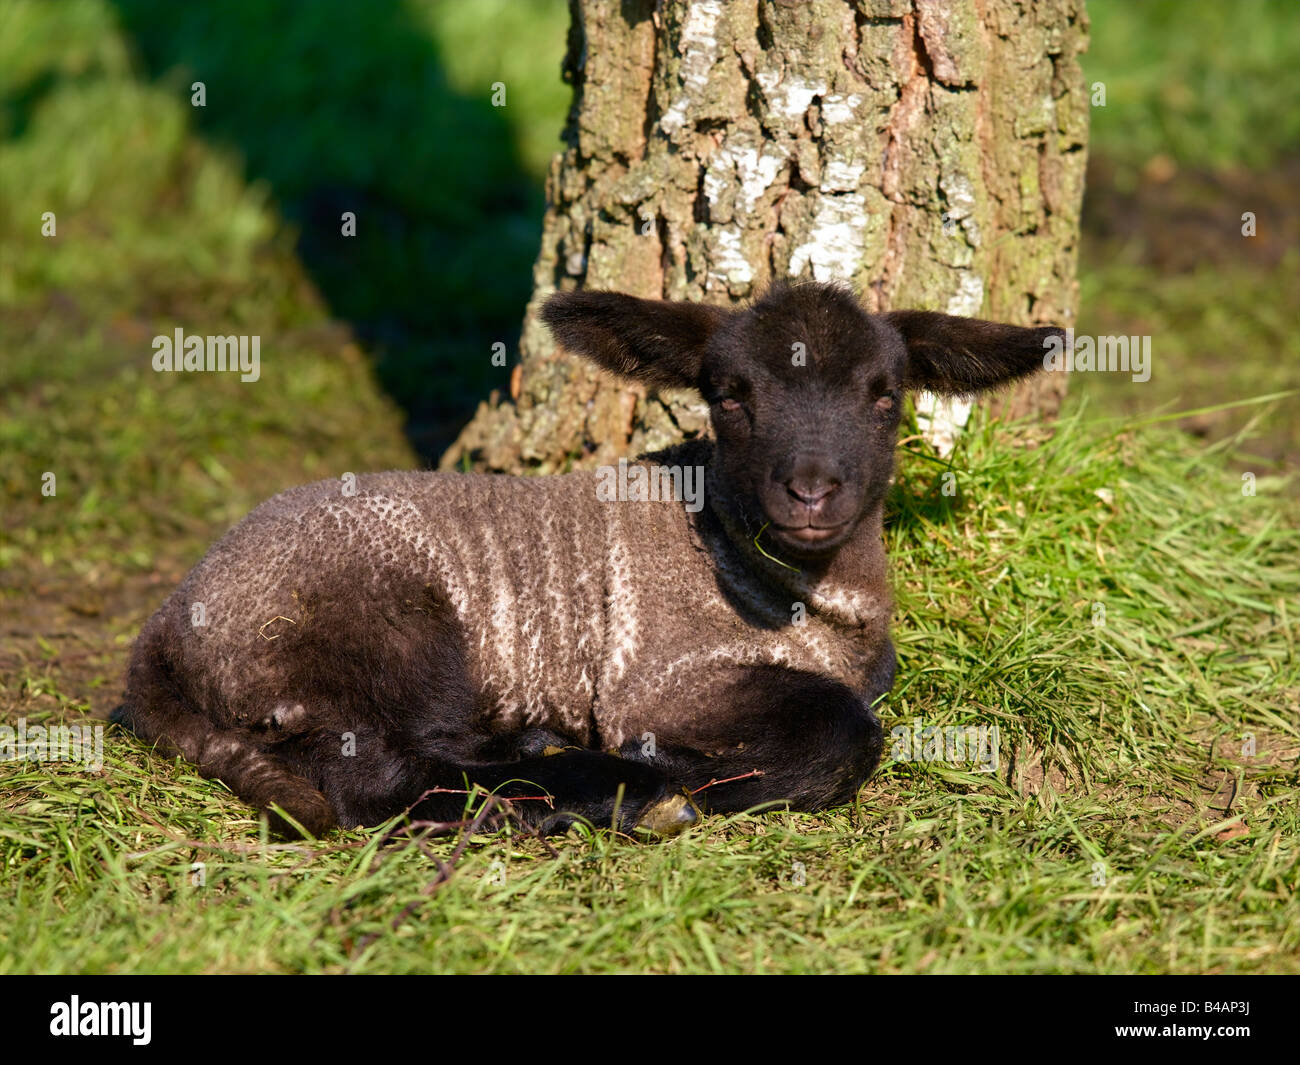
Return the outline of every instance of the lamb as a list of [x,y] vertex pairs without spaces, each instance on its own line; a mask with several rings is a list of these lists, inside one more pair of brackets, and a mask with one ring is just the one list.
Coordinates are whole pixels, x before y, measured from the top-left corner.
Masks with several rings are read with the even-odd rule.
[[705,505],[691,507],[680,491],[614,502],[595,471],[532,478],[394,471],[294,488],[265,502],[214,545],[143,629],[133,649],[119,723],[224,782],[286,834],[377,824],[408,809],[419,819],[446,821],[459,816],[470,783],[514,799],[544,791],[553,801],[512,804],[521,823],[556,832],[579,818],[601,826],[668,833],[708,811],[738,811],[774,801],[807,811],[849,801],[877,767],[883,734],[874,706],[892,686],[895,669],[882,523],[904,390],[966,395],[1003,385],[1043,367],[1043,351],[1063,330],[1010,326],[918,310],[869,315],[846,286],[778,283],[748,308],[730,309],[587,290],[549,296],[541,315],[561,346],[609,370],[655,387],[695,387],[710,405],[713,434],[640,459],[633,466],[699,471]]

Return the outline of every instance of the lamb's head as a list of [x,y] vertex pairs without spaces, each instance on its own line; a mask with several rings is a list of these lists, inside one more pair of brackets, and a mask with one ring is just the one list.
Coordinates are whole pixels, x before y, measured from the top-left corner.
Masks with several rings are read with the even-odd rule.
[[846,286],[807,283],[775,286],[753,304],[741,309],[641,299],[612,292],[569,292],[550,296],[541,315],[562,346],[608,369],[658,387],[695,387],[708,401],[717,444],[715,488],[728,494],[721,504],[763,526],[783,552],[803,559],[829,555],[849,538],[862,516],[880,504],[890,480],[903,391],[916,388],[949,395],[969,395],[1007,383],[1043,367],[1046,338],[1065,335],[1061,329],[1015,327],[921,310],[869,315]]

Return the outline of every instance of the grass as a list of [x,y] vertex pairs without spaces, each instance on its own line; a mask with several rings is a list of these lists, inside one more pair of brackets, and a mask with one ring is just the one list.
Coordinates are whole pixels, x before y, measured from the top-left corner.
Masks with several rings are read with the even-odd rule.
[[[467,842],[450,880],[425,894],[457,841],[379,847],[382,831],[341,834],[307,849],[266,843],[248,810],[224,789],[108,730],[102,773],[63,763],[0,763],[0,972],[469,971],[1297,972],[1297,623],[1300,562],[1292,471],[1300,449],[1296,399],[1218,411],[1197,440],[1149,418],[1295,387],[1299,329],[1291,310],[1294,125],[1272,102],[1295,77],[1295,24],[1283,6],[1242,6],[1229,49],[1226,7],[1093,1],[1088,79],[1108,82],[1108,106],[1093,111],[1094,170],[1085,220],[1082,333],[1152,334],[1155,372],[1141,389],[1099,376],[1074,380],[1065,418],[1042,447],[978,430],[955,456],[957,496],[947,496],[933,457],[904,453],[889,528],[901,669],[885,726],[997,725],[1000,771],[890,759],[850,809],[710,820],[678,840],[646,847],[595,830],[554,841],[555,856],[534,840],[484,832]],[[116,703],[129,640],[216,534],[278,489],[355,470],[420,466],[506,370],[489,365],[490,342],[517,335],[540,223],[540,180],[568,94],[556,78],[566,18],[563,3],[491,1],[491,36],[466,4],[227,4],[216,23],[197,5],[79,0],[53,5],[16,1],[0,6],[0,544],[0,723],[99,720]],[[150,371],[150,338],[175,329],[263,337],[259,383]],[[313,219],[358,210],[358,244],[312,240]],[[1260,211],[1260,241],[1235,236],[1245,206]],[[194,79],[207,81],[209,108],[189,106]],[[495,80],[507,83],[508,107],[486,103]],[[57,236],[39,236],[43,212],[56,213]],[[292,9],[292,33],[265,31]]]
[[[638,845],[604,831],[572,833],[548,852],[536,841],[495,832],[472,837],[448,882],[424,895],[455,840],[379,847],[382,831],[344,833],[312,848],[266,844],[244,805],[182,763],[162,763],[116,729],[107,734],[102,774],[59,763],[6,767],[0,857],[6,871],[0,919],[11,932],[0,951],[0,972],[860,972],[1294,972],[1300,969],[1300,928],[1293,919],[1300,874],[1296,792],[1300,540],[1279,480],[1261,479],[1250,497],[1219,452],[1193,451],[1168,428],[1132,429],[1076,410],[1039,449],[977,433],[956,457],[958,495],[943,496],[941,471],[920,456],[904,455],[888,533],[895,571],[900,682],[882,710],[885,725],[997,725],[1000,736],[998,773],[938,762],[888,760],[854,806],[816,815],[781,812],[712,820],[663,845]],[[2,695],[11,718],[73,720],[84,705],[53,659],[28,661]],[[203,887],[194,885],[194,862],[205,862]]]
[[1238,470],[1282,474],[1300,465],[1300,322],[1289,295],[1300,272],[1300,256],[1293,249],[1276,269],[1233,260],[1217,266],[1206,263],[1188,271],[1157,274],[1144,264],[1112,259],[1083,277],[1084,306],[1077,332],[1084,335],[1151,336],[1151,380],[1135,384],[1127,374],[1079,375],[1076,391],[1108,412],[1142,418],[1159,413],[1211,408],[1250,396],[1291,392],[1264,414],[1246,407],[1215,410],[1181,420],[1181,424],[1198,436],[1220,441],[1236,433],[1252,418],[1258,418],[1253,437],[1242,446],[1232,448],[1228,456]]

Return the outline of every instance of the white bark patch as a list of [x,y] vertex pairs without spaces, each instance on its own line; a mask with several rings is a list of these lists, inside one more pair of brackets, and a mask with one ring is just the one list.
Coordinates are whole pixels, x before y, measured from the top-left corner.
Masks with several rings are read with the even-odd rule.
[[824,95],[828,89],[824,80],[807,81],[788,73],[783,77],[778,72],[757,72],[756,78],[772,113],[789,120],[800,120],[807,111],[814,97]]
[[670,134],[678,132],[687,122],[687,112],[692,102],[700,97],[707,84],[710,72],[717,58],[718,46],[716,31],[723,9],[722,0],[695,0],[689,6],[683,22],[679,48],[682,58],[680,67],[682,90],[660,121],[660,127]]
[[[955,447],[956,440],[967,423],[973,408],[973,400],[939,396],[926,392],[920,392],[916,399],[917,424],[922,436],[943,457],[950,455]],[[948,314],[972,317],[978,314],[983,303],[984,289],[982,279],[970,272],[963,272],[957,292],[950,298],[946,310]]]
[[712,266],[709,272],[711,277],[733,285],[745,285],[753,282],[753,270],[743,250],[740,228],[734,225],[717,230],[711,249]]
[[740,183],[741,195],[747,210],[752,210],[759,199],[771,186],[781,171],[786,161],[786,153],[765,146],[761,153],[752,150],[736,157],[736,170]]
[[711,208],[716,210],[727,188],[734,158],[724,147],[714,155],[704,176],[703,189],[706,200]]
[[916,398],[916,421],[922,436],[936,451],[941,457],[947,457],[953,452],[957,438],[968,421],[973,405],[969,400],[938,396],[928,392],[919,392]]
[[747,213],[752,212],[758,201],[771,186],[786,164],[789,152],[769,142],[762,143],[761,148],[754,145],[749,135],[732,137],[715,153],[704,176],[703,190],[710,207],[716,208],[730,186],[734,184],[738,191],[738,205]]
[[980,232],[974,216],[976,202],[973,183],[964,175],[957,173],[945,175],[940,178],[939,185],[947,205],[947,216],[949,220],[959,221],[971,245],[977,247],[980,243]]
[[857,189],[866,170],[865,164],[841,159],[832,159],[824,165],[819,187],[822,192],[852,192]]
[[850,280],[859,268],[865,255],[865,235],[867,224],[866,204],[862,195],[852,194],[820,196],[815,210],[813,224],[806,242],[796,247],[792,253],[790,265],[790,276],[799,276],[810,264],[814,279],[821,282]]
[[958,290],[949,300],[946,314],[970,317],[977,316],[982,306],[984,297],[983,279],[967,270],[961,274]]
[[974,188],[969,179],[963,174],[946,174],[940,178],[939,185],[948,203],[950,216],[959,218],[966,217],[973,211],[975,204]]
[[855,123],[857,119],[857,111],[863,100],[863,96],[855,93],[847,96],[837,93],[824,97],[821,106],[821,117],[824,125],[830,127]]

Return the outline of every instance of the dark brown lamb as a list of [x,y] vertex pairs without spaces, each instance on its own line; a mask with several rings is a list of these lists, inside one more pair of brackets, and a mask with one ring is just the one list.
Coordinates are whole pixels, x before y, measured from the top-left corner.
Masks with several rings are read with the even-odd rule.
[[507,798],[546,792],[555,801],[515,803],[516,816],[549,832],[582,817],[598,825],[666,831],[696,816],[687,794],[716,779],[744,777],[699,793],[702,806],[727,812],[775,800],[808,810],[849,800],[876,767],[883,737],[872,706],[890,689],[895,671],[881,521],[904,390],[970,394],[1043,368],[1044,343],[1061,329],[1012,327],[923,311],[867,315],[847,288],[809,284],[777,287],[745,310],[651,301],[614,293],[580,292],[552,295],[542,315],[565,348],[652,386],[695,387],[710,401],[715,440],[689,442],[624,468],[535,479],[396,471],[293,488],[258,507],[213,547],[144,628],[135,646],[118,719],[140,736],[194,762],[289,830],[276,807],[308,832],[382,821],[409,808],[419,819],[454,820],[465,800],[451,791],[476,783]]

